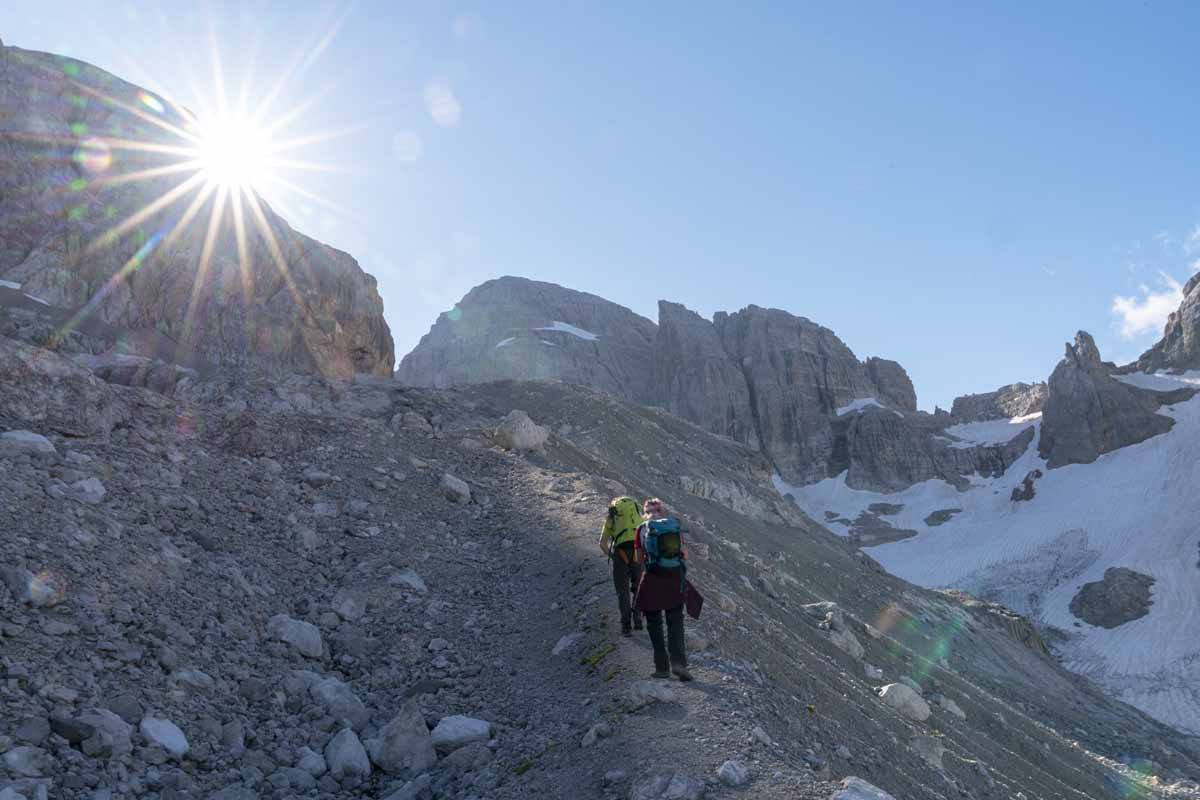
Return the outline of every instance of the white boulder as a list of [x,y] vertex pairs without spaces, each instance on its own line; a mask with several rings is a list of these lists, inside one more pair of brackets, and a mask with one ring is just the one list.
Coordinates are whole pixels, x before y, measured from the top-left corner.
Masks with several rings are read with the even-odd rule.
[[294,619],[284,614],[272,616],[267,623],[266,634],[269,639],[281,641],[291,645],[304,656],[311,658],[321,658],[323,651],[323,645],[319,629],[310,623]]
[[435,727],[431,736],[433,745],[439,752],[449,752],[474,742],[487,742],[491,737],[492,723],[482,720],[459,715],[453,715],[441,719]]

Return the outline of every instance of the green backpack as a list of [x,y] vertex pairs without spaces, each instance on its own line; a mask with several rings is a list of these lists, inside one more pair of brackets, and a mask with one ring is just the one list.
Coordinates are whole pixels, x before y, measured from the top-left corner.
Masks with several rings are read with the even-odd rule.
[[627,496],[622,496],[613,499],[609,504],[606,530],[610,533],[614,545],[619,545],[634,541],[638,527],[642,524],[642,517],[638,503],[634,498]]

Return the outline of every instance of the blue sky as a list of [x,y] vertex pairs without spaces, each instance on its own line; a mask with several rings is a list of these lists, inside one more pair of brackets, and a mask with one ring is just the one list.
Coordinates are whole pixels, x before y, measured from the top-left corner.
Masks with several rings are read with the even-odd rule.
[[784,308],[833,328],[858,355],[897,358],[913,377],[922,407],[947,406],[956,394],[1046,378],[1077,328],[1093,332],[1106,358],[1128,362],[1153,341],[1200,254],[1200,160],[1196,156],[1199,6],[1182,3],[778,3],[326,3],[54,3],[7,0],[1,37],[8,44],[80,57],[195,108],[212,91],[208,32],[214,32],[227,82],[236,87],[252,73],[252,99],[299,54],[301,66],[280,97],[278,111],[316,95],[321,99],[288,130],[291,135],[341,130],[343,135],[305,147],[302,155],[338,171],[287,175],[322,201],[290,197],[285,214],[296,228],[349,251],[378,279],[400,355],[409,350],[437,316],[472,286],[491,277],[514,273],[594,292],[654,318],[658,298],[676,299],[705,314],[755,304]]

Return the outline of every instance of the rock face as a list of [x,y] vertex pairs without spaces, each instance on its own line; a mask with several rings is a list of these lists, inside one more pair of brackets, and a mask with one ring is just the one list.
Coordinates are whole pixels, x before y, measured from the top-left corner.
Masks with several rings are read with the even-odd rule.
[[[19,285],[21,294],[71,312],[72,329],[93,321],[128,331],[123,347],[139,356],[162,356],[168,361],[343,376],[361,372],[385,376],[391,372],[395,354],[374,280],[348,255],[295,232],[258,198],[243,198],[246,231],[244,263],[240,263],[230,203],[220,216],[208,258],[202,256],[217,193],[206,189],[203,175],[185,170],[140,180],[120,180],[122,176],[186,161],[190,156],[162,152],[161,148],[190,146],[180,133],[196,126],[189,112],[84,62],[0,45],[0,280]],[[156,153],[111,144],[119,140],[142,142],[160,148]]]
[[1002,387],[992,392],[965,395],[955,398],[950,414],[959,422],[969,422],[1005,419],[1032,414],[1041,411],[1045,403],[1048,390],[1046,383],[1027,384],[1023,383],[1014,383]]
[[1073,344],[1067,344],[1065,357],[1056,367],[1049,380],[1039,450],[1051,468],[1074,463],[1091,463],[1101,455],[1170,430],[1175,423],[1171,418],[1156,413],[1164,397],[1125,384],[1112,377],[1113,366],[1102,361],[1094,340],[1087,332],[1079,331]]
[[681,305],[660,300],[658,334],[655,346],[653,383],[656,390],[655,401],[675,414],[698,424],[711,432],[727,436],[757,449],[759,442],[749,385],[739,364],[729,357],[713,324]]
[[1072,614],[1090,624],[1111,629],[1147,615],[1153,602],[1151,598],[1151,589],[1156,580],[1152,577],[1123,567],[1107,568],[1102,580],[1084,584],[1069,605]]
[[588,386],[637,402],[649,402],[652,387],[649,374],[656,325],[623,307],[595,296],[546,283],[515,277],[502,277],[473,288],[452,311],[443,313],[413,351],[402,359],[396,377],[407,385],[440,387],[505,379],[549,379]]
[[865,363],[869,377],[876,388],[878,398],[886,404],[905,410],[915,412],[917,408],[917,398],[914,386],[907,373],[898,362],[871,356]]
[[1200,369],[1200,272],[1189,280],[1183,290],[1184,297],[1178,310],[1169,315],[1161,340],[1139,358],[1137,368],[1146,372],[1168,369]]

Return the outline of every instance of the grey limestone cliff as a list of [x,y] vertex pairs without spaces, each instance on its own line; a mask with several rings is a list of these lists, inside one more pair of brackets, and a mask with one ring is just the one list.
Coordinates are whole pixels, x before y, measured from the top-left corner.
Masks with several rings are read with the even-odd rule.
[[961,422],[985,421],[1011,418],[1040,412],[1045,402],[1047,391],[1046,382],[1032,384],[1020,383],[1009,384],[991,392],[965,395],[955,398],[952,406],[951,415]]
[[1140,357],[1136,364],[1138,369],[1148,372],[1167,369],[1200,369],[1200,273],[1196,273],[1184,286],[1183,299],[1179,308],[1168,317],[1162,339]]

